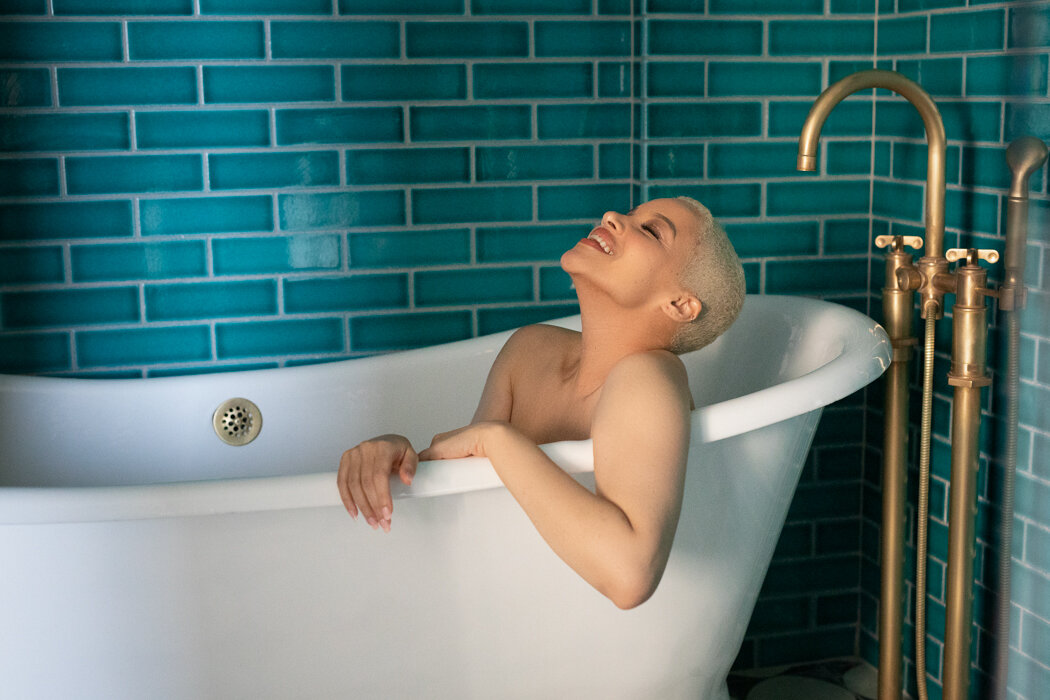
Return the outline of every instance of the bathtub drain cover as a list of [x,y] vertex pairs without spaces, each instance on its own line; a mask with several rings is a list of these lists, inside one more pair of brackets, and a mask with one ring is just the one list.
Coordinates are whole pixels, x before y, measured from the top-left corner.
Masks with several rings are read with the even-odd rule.
[[213,427],[219,438],[228,444],[236,446],[246,445],[257,437],[262,427],[262,415],[255,403],[243,398],[233,398],[222,403],[215,411],[213,415]]

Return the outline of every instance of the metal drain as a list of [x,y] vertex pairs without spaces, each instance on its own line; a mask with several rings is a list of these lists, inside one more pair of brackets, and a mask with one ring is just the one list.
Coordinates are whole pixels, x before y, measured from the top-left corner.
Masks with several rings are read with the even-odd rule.
[[213,415],[213,426],[217,435],[223,442],[235,446],[243,446],[254,440],[262,429],[262,415],[255,403],[243,398],[233,398],[222,403],[215,411]]

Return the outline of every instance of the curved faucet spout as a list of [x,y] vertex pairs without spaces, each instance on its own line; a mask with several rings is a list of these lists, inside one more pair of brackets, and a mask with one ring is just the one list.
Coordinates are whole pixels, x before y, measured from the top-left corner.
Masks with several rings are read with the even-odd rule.
[[800,134],[798,156],[798,170],[816,170],[816,151],[821,129],[832,109],[844,98],[861,90],[876,88],[888,89],[907,99],[918,111],[924,123],[928,148],[927,182],[925,208],[925,220],[926,230],[925,253],[928,258],[943,256],[945,212],[945,179],[946,137],[940,113],[930,96],[916,83],[896,72],[881,70],[865,70],[850,75],[833,84],[819,96],[812,106]]

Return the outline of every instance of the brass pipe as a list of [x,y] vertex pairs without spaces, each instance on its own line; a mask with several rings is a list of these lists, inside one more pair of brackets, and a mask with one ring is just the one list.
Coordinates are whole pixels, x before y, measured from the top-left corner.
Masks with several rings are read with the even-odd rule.
[[[947,700],[966,700],[969,696],[971,632],[972,622],[974,543],[978,458],[978,440],[981,416],[981,388],[991,383],[986,371],[987,311],[985,301],[987,272],[977,265],[978,250],[966,252],[967,262],[955,271],[957,301],[953,307],[952,363],[947,382],[954,387],[951,434],[951,460],[945,644],[944,648],[943,695]],[[989,255],[993,263],[998,255]]]
[[816,100],[810,110],[800,134],[797,166],[799,170],[811,171],[816,169],[816,149],[822,127],[833,108],[845,97],[861,90],[876,88],[888,89],[907,99],[918,111],[924,123],[928,148],[927,181],[924,217],[926,226],[925,255],[935,259],[943,255],[945,215],[945,182],[946,140],[943,122],[935,104],[928,94],[916,83],[896,72],[881,70],[867,70],[851,74],[831,85]]
[[908,427],[908,361],[893,361],[887,370],[885,377],[885,426],[883,446],[882,496],[882,520],[880,554],[881,574],[881,600],[878,623],[879,653],[878,700],[900,700],[902,685],[902,624],[904,612],[904,559],[906,480],[906,439]]
[[[828,87],[812,105],[800,134],[797,167],[806,171],[816,170],[817,142],[826,119],[837,104],[853,93],[872,88],[888,89],[907,99],[918,111],[924,123],[927,143],[927,179],[924,216],[926,230],[925,255],[914,268],[910,262],[887,263],[887,285],[883,292],[886,328],[894,344],[894,361],[887,372],[883,477],[882,576],[879,629],[880,655],[878,700],[898,700],[902,693],[901,664],[901,633],[903,614],[903,529],[905,493],[908,386],[907,381],[907,354],[911,350],[902,343],[914,344],[911,331],[912,291],[918,289],[922,298],[920,305],[923,317],[941,318],[944,292],[933,282],[948,269],[944,256],[946,135],[940,113],[930,96],[916,83],[896,72],[880,70],[866,70],[849,75]],[[903,247],[898,236],[892,247],[898,251]],[[908,318],[905,332],[902,325],[904,316]],[[892,326],[897,326],[900,331],[896,336]]]
[[898,272],[911,270],[912,257],[903,250],[903,237],[895,237],[887,241],[878,239],[876,245],[887,242],[885,285],[882,291],[884,324],[894,349],[892,361],[885,375],[883,463],[882,476],[882,521],[880,550],[882,603],[879,610],[879,657],[878,700],[900,700],[902,687],[902,637],[904,592],[903,588],[905,553],[906,489],[908,420],[908,385],[911,350],[917,341],[913,334],[913,320],[914,288],[908,285],[906,275]]

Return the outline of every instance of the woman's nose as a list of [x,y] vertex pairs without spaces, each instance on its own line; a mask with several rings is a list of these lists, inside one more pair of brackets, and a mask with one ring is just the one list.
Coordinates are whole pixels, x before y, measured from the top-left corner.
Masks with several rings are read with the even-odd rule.
[[614,211],[607,211],[602,218],[602,225],[607,228],[615,232],[618,232],[622,230],[622,215]]

